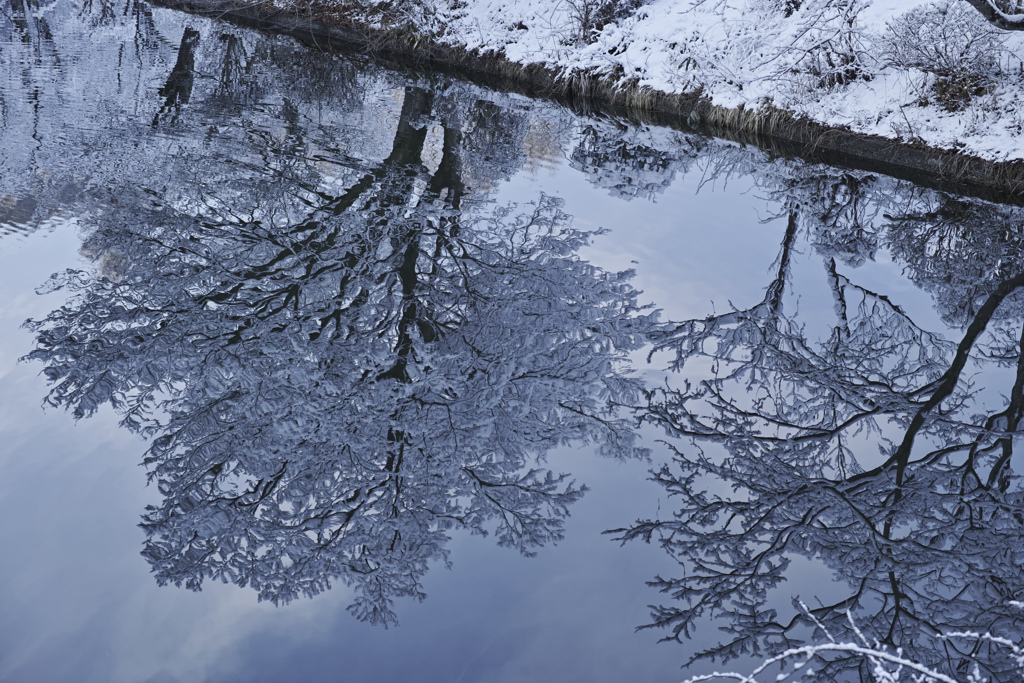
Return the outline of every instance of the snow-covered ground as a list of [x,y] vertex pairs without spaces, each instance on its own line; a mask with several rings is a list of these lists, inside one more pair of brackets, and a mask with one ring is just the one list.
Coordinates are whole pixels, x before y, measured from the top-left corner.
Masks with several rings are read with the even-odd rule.
[[[993,160],[1024,159],[1024,32],[1003,31],[988,24],[965,0],[625,0],[410,0],[382,3],[325,0],[354,21],[385,28],[402,27],[442,43],[482,52],[497,52],[520,64],[541,63],[570,78],[583,72],[615,77],[622,83],[672,93],[700,91],[715,105],[753,109],[768,105],[850,130],[965,152]],[[297,0],[275,0],[280,6],[295,9]]]

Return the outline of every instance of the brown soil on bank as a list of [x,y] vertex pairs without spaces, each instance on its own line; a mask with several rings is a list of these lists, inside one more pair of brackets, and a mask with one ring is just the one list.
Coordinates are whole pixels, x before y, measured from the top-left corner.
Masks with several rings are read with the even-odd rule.
[[577,75],[563,79],[553,70],[537,65],[524,66],[492,53],[478,53],[434,43],[428,39],[405,32],[376,31],[348,24],[341,15],[324,13],[315,18],[276,10],[266,5],[238,0],[149,0],[156,5],[220,19],[242,26],[292,36],[305,44],[327,50],[366,54],[389,66],[452,72],[492,88],[553,99],[585,113],[598,112],[641,122],[689,130],[760,147],[772,153],[885,174],[938,189],[995,201],[1024,205],[1024,161],[994,162],[971,156],[827,126],[780,110],[729,109],[713,105],[698,94],[671,95],[625,81]]

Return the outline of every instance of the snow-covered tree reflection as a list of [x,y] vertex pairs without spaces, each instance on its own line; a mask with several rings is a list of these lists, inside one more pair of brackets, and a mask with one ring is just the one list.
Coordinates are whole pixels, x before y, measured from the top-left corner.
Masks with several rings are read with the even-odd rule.
[[[894,257],[904,264],[908,276],[921,287],[933,294],[938,310],[945,320],[957,326],[967,325],[985,299],[1007,277],[1024,270],[1024,208],[974,201],[942,193],[915,193],[901,202],[898,210],[891,210],[887,241]],[[1008,307],[1000,315],[1014,310]]]
[[[48,400],[86,417],[107,402],[120,412],[125,426],[153,438],[144,461],[163,498],[142,519],[147,538],[144,553],[160,581],[198,589],[208,577],[254,587],[261,598],[279,602],[319,593],[339,580],[357,593],[350,610],[360,619],[390,624],[394,597],[423,597],[419,581],[431,562],[444,562],[449,531],[495,532],[498,543],[528,554],[561,536],[564,519],[584,488],[542,466],[547,451],[570,442],[593,442],[606,456],[633,457],[639,453],[631,423],[616,416],[615,404],[635,401],[640,387],[623,367],[624,354],[644,343],[650,315],[639,308],[627,273],[605,273],[575,255],[591,236],[572,228],[558,201],[545,196],[528,205],[465,210],[457,128],[422,124],[431,109],[430,93],[407,87],[391,154],[334,194],[299,183],[277,204],[254,188],[230,205],[217,201],[191,213],[165,202],[131,206],[115,221],[109,213],[88,240],[91,253],[102,254],[103,274],[69,270],[51,283],[74,293],[68,305],[29,325],[39,338],[31,358],[43,362],[53,388]],[[441,159],[429,164],[424,143],[430,134],[440,139]]]
[[[782,305],[798,218],[794,204],[774,277],[763,301],[747,309],[672,325],[655,339],[657,348],[672,354],[672,368],[689,381],[652,392],[644,418],[665,429],[675,458],[653,476],[676,502],[670,518],[642,520],[616,533],[622,538],[657,542],[686,569],[677,577],[658,577],[654,582],[672,601],[654,608],[652,626],[667,628],[673,641],[690,637],[710,618],[717,618],[725,636],[721,643],[697,653],[693,659],[774,655],[827,633],[842,641],[861,642],[850,629],[855,621],[867,637],[948,674],[966,676],[976,664],[992,681],[1018,680],[1019,671],[1008,650],[983,641],[937,640],[935,635],[962,630],[1018,638],[1024,621],[1010,603],[1024,595],[1024,495],[1014,450],[1024,412],[1024,363],[1021,352],[1024,275],[1007,273],[987,284],[958,341],[948,341],[922,328],[886,296],[855,284],[830,257],[824,260],[834,316],[831,323],[803,318]],[[868,660],[837,655],[818,673],[823,679],[872,678]],[[785,584],[791,573],[813,571],[822,567],[837,580],[823,595],[807,594],[818,587]],[[810,611],[785,607],[789,598],[804,600]],[[968,243],[958,261],[975,262]],[[862,241],[845,227],[846,246]]]
[[[650,131],[622,126],[593,122],[581,127],[570,157],[571,167],[585,174],[589,182],[608,191],[610,195],[629,200],[634,198],[653,199],[673,183],[677,175],[685,175],[698,157],[706,140],[693,136],[687,136],[670,131],[658,131],[662,140],[648,140]],[[659,142],[657,148],[647,143]]]

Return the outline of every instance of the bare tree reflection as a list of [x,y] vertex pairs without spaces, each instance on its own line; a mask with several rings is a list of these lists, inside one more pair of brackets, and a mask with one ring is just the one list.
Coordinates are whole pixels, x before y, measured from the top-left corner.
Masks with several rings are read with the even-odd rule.
[[184,28],[175,64],[165,83],[158,91],[159,96],[164,98],[164,102],[154,117],[152,124],[155,128],[159,124],[161,116],[169,115],[171,124],[176,122],[182,106],[189,102],[193,88],[195,64],[195,53],[200,37],[199,32],[190,28]]
[[145,552],[160,582],[198,588],[209,577],[254,587],[261,598],[281,602],[318,593],[340,580],[357,593],[350,610],[360,619],[392,624],[394,597],[424,597],[419,581],[431,562],[445,562],[448,533],[455,528],[496,535],[499,544],[527,553],[561,537],[563,519],[584,488],[540,465],[552,447],[587,440],[615,458],[638,455],[631,423],[616,416],[615,404],[635,400],[640,386],[621,368],[624,353],[643,344],[650,316],[638,308],[628,273],[605,273],[575,256],[590,236],[573,228],[555,200],[544,197],[533,205],[464,212],[457,129],[443,128],[441,160],[432,171],[423,160],[432,95],[407,87],[391,154],[336,194],[299,184],[281,212],[273,202],[207,207],[201,214],[185,213],[163,202],[140,214],[136,204],[118,221],[108,219],[89,239],[93,253],[104,253],[106,277],[67,271],[52,283],[75,292],[70,304],[31,324],[39,345],[29,357],[43,362],[54,386],[48,400],[86,417],[107,402],[120,412],[125,426],[153,438],[144,461],[164,500],[144,516]]
[[[656,337],[656,348],[673,354],[672,368],[691,381],[652,392],[644,418],[666,429],[674,453],[673,464],[654,473],[679,508],[668,519],[642,520],[616,532],[622,540],[656,541],[686,569],[680,577],[659,577],[652,583],[673,600],[653,609],[651,625],[668,629],[672,640],[690,638],[707,617],[720,619],[724,640],[696,654],[693,659],[773,654],[812,639],[819,625],[838,638],[851,631],[847,611],[866,635],[918,661],[964,676],[976,665],[993,680],[1010,681],[1020,674],[1008,656],[979,641],[964,645],[932,638],[948,631],[971,630],[1017,637],[1024,623],[1009,603],[1024,595],[1024,495],[1012,451],[1024,413],[1020,304],[1024,275],[1005,276],[990,284],[957,343],[948,342],[920,327],[886,296],[855,285],[827,258],[826,279],[832,291],[834,318],[827,335],[817,340],[797,314],[786,315],[780,300],[798,214],[791,212],[776,276],[762,302],[752,308],[674,325]],[[796,557],[819,563],[839,581],[824,595],[807,595],[803,586],[784,586]],[[838,658],[828,663],[822,677],[871,679],[864,660]],[[787,595],[811,605],[810,615],[784,606]],[[840,243],[857,243],[856,230],[844,230],[846,236]],[[1002,381],[1003,397],[983,385]]]

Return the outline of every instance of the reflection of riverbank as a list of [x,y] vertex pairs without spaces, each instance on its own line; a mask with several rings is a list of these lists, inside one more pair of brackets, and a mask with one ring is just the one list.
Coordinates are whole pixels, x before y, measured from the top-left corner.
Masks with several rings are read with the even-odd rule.
[[[1024,167],[1012,161],[1024,152],[1016,142],[1019,131],[1014,81],[977,89],[981,96],[951,103],[932,96],[936,79],[884,67],[876,55],[857,65],[857,76],[808,88],[803,66],[779,70],[780,56],[774,74],[760,73],[755,55],[742,76],[723,78],[729,56],[702,75],[695,75],[693,58],[677,42],[644,34],[641,28],[670,13],[655,3],[619,23],[636,33],[634,42],[615,24],[608,24],[590,45],[566,40],[570,18],[556,16],[565,9],[552,9],[546,21],[533,21],[533,47],[522,38],[521,21],[505,26],[514,11],[475,21],[472,31],[461,32],[461,18],[436,12],[421,31],[407,20],[397,30],[379,16],[358,18],[353,11],[320,10],[318,19],[253,6],[243,0],[161,0],[161,4],[286,33],[322,46],[367,51],[402,62],[454,70],[466,75],[500,80],[505,87],[582,102],[620,113],[770,147],[773,151],[890,174],[959,192],[1019,200],[1024,182]],[[859,38],[878,40],[890,17],[877,15]],[[797,47],[762,47],[784,54]],[[1010,42],[1003,56],[1015,59]],[[680,21],[678,14],[665,17],[669,23]],[[430,21],[446,28],[431,31]],[[639,49],[646,58],[631,54]]]

